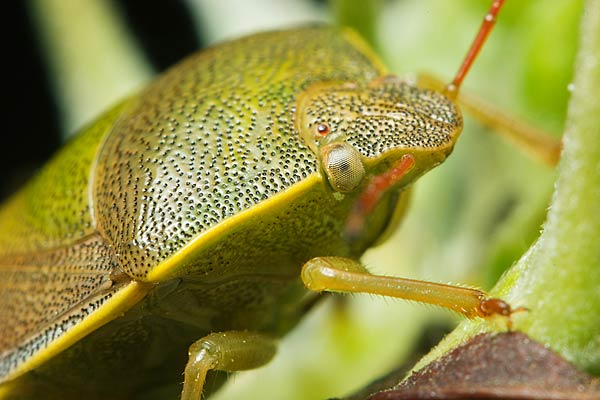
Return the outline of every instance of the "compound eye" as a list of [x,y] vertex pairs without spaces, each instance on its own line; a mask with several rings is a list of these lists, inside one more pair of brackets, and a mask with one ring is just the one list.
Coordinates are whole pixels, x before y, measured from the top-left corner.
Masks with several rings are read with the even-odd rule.
[[330,132],[330,128],[328,124],[325,123],[321,123],[317,125],[316,130],[317,134],[321,136],[325,136]]
[[344,193],[351,192],[359,186],[365,175],[365,171],[360,153],[350,145],[346,143],[332,143],[322,148],[321,152],[322,158],[322,164],[331,185],[335,190]]

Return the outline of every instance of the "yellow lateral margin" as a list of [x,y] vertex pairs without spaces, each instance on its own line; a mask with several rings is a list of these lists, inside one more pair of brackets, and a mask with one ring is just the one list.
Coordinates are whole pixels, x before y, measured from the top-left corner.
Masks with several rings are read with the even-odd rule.
[[262,212],[266,210],[274,211],[278,208],[286,207],[291,201],[318,184],[321,179],[319,175],[315,173],[290,187],[282,192],[268,198],[253,206],[246,210],[227,218],[213,227],[197,236],[179,250],[151,270],[147,277],[147,282],[160,282],[169,279],[174,278],[173,270],[192,253],[200,248],[217,240],[224,234],[231,231],[235,227],[252,218],[259,217]]
[[[6,383],[30,371],[39,367],[58,354],[62,352],[89,334],[95,331],[102,326],[122,315],[145,296],[153,286],[143,283],[133,281],[123,288],[118,290],[115,294],[100,307],[70,329],[57,339],[49,344],[46,348],[39,351],[9,374],[6,378]],[[4,392],[11,390],[8,388],[4,389],[4,383],[0,389],[0,398]]]

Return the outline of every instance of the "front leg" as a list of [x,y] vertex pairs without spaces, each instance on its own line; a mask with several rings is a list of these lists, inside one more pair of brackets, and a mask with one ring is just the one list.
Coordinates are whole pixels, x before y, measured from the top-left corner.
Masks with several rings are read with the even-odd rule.
[[307,262],[303,267],[301,275],[302,280],[306,287],[313,291],[348,292],[368,293],[399,298],[432,304],[447,308],[460,313],[469,318],[480,317],[487,317],[495,315],[509,316],[514,312],[522,309],[512,310],[509,304],[500,299],[489,297],[485,292],[474,289],[429,282],[395,277],[373,275],[360,263],[352,259],[340,257],[317,257]]
[[185,369],[184,383],[181,400],[200,400],[206,375],[209,370],[216,370],[232,372],[256,368],[266,364],[272,359],[276,352],[276,343],[274,339],[266,335],[254,332],[242,331],[228,331],[230,332],[214,333],[210,334],[192,344],[189,349],[189,359]]

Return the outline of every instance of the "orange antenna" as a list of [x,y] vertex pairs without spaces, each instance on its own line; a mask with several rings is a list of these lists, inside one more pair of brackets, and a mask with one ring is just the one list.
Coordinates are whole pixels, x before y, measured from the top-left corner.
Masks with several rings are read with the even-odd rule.
[[490,8],[483,21],[478,33],[471,46],[461,66],[452,82],[446,87],[445,91],[448,96],[455,98],[466,75],[470,69],[473,63],[484,44],[496,21],[497,16],[504,3],[504,0],[494,0]]

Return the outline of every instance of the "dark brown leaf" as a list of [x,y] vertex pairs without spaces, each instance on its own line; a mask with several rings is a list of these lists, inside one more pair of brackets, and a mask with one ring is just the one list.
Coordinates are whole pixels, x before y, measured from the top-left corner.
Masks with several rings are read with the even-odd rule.
[[578,370],[560,356],[522,333],[515,332],[496,334],[481,334],[414,374],[410,378],[393,388],[373,395],[368,400],[433,399],[544,399],[568,400],[579,399],[600,400],[600,381]]

